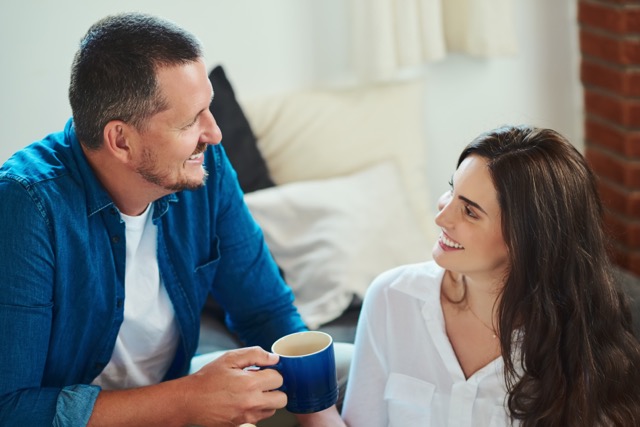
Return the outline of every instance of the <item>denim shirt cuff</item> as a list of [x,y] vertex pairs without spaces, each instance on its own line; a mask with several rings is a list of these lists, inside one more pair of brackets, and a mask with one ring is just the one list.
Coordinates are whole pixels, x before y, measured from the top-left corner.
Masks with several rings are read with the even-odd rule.
[[63,388],[59,394],[56,405],[56,413],[53,422],[53,427],[63,427],[86,426],[92,413],[94,405],[101,388],[97,386],[87,385],[74,385]]

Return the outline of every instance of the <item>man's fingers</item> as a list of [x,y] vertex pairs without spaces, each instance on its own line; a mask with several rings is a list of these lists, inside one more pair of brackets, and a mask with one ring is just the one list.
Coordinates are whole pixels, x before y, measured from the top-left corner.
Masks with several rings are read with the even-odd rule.
[[259,347],[250,347],[227,351],[224,357],[227,359],[236,367],[242,369],[252,366],[257,366],[261,367],[273,365],[277,363],[279,359],[278,355],[266,351]]

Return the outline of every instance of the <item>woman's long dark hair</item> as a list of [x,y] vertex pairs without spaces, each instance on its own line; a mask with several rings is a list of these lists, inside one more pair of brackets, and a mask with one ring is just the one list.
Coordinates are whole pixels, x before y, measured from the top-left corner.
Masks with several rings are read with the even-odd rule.
[[626,298],[616,286],[607,252],[607,241],[603,225],[603,209],[597,190],[596,179],[583,157],[563,136],[553,130],[510,126],[496,129],[481,135],[464,149],[457,164],[471,154],[487,159],[502,214],[502,230],[509,252],[510,266],[498,308],[501,350],[505,365],[505,379],[508,391],[508,407],[512,417],[521,421],[523,426],[640,426],[640,345],[632,330],[631,316]]

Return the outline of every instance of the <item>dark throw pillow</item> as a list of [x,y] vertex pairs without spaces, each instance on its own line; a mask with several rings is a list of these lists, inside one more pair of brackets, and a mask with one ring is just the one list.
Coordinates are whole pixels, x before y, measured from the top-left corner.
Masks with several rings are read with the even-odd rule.
[[237,101],[232,87],[224,72],[222,66],[218,65],[210,72],[209,76],[214,92],[214,98],[210,106],[210,110],[217,122],[222,132],[222,143],[232,165],[236,171],[241,188],[246,193],[274,186],[265,162],[257,146],[257,141],[246,117]]
[[[257,141],[248,121],[241,107],[237,101],[232,87],[221,65],[217,65],[208,75],[214,91],[214,98],[209,108],[222,132],[222,144],[232,165],[237,172],[239,183],[244,193],[248,193],[275,186],[269,174],[266,163],[257,147]],[[210,295],[204,308],[204,312],[209,314],[223,322],[225,314],[224,310]],[[279,268],[281,274],[284,279],[283,271]]]

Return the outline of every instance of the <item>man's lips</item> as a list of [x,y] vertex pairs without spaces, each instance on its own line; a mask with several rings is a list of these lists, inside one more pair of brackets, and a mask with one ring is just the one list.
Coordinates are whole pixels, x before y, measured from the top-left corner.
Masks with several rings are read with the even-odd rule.
[[202,144],[198,146],[197,146],[196,150],[188,159],[188,161],[200,160],[207,147],[206,144]]

